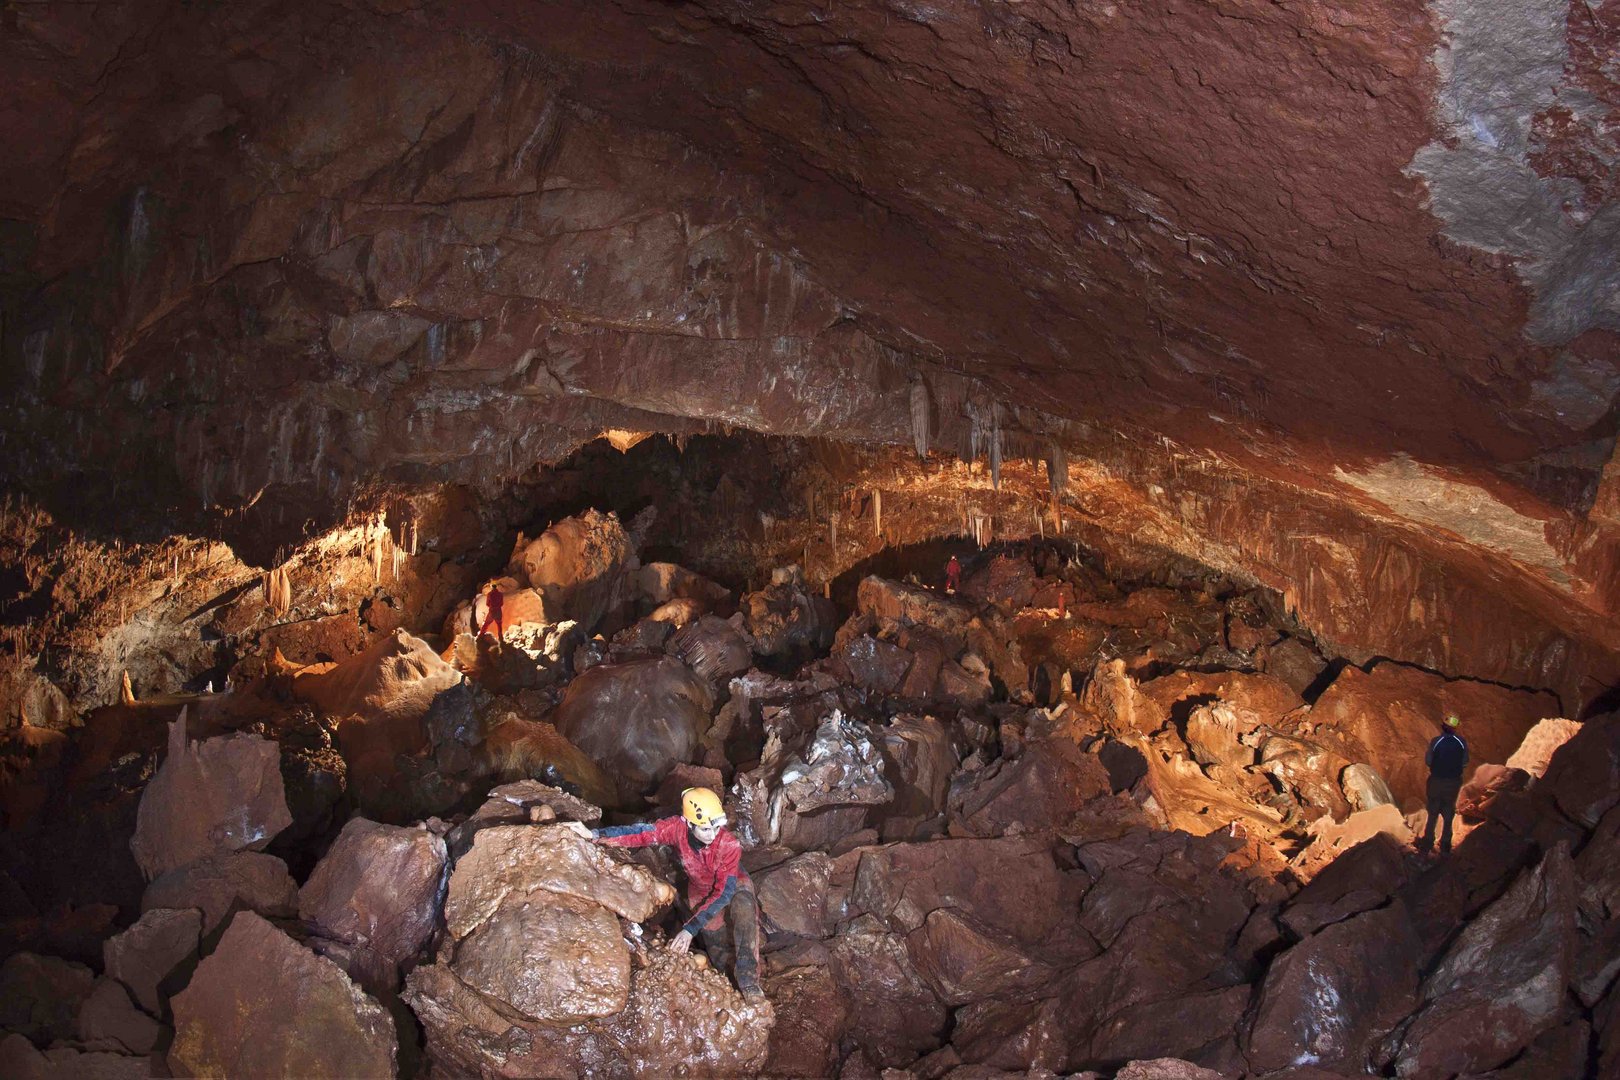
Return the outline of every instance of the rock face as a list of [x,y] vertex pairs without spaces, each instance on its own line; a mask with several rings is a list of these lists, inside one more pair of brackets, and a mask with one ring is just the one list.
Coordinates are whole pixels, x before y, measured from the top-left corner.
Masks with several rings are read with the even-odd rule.
[[167,758],[143,793],[131,846],[141,870],[150,879],[208,856],[263,849],[292,819],[285,801],[278,746],[257,736],[233,735],[189,743],[184,717],[171,724]]
[[384,1008],[360,990],[335,964],[314,954],[253,913],[243,911],[234,918],[215,951],[200,964],[190,984],[173,1001],[175,1036],[168,1055],[171,1068],[181,1075],[249,1077],[394,1077],[397,1045],[393,1022]]
[[614,861],[606,852],[564,828],[508,826],[483,829],[452,875],[445,916],[450,942],[435,965],[417,968],[407,979],[406,999],[426,1029],[429,1057],[444,1070],[490,1076],[599,1075],[618,1077],[666,1075],[737,1075],[755,1071],[765,1058],[771,1015],[769,1006],[745,1004],[722,975],[658,947],[633,959],[619,920],[645,921],[672,901],[673,889],[642,868]]
[[393,827],[355,817],[347,824],[298,894],[298,914],[321,935],[365,951],[383,964],[396,967],[421,949],[432,932],[438,913],[438,900],[444,880],[447,857],[445,840],[422,829]]
[[558,731],[619,783],[621,796],[627,798],[654,787],[675,764],[692,760],[709,725],[712,701],[708,687],[689,667],[670,656],[598,665],[574,679],[552,717]]
[[80,1009],[93,990],[94,977],[89,968],[56,957],[17,952],[0,965],[0,1029],[21,1033],[39,1045],[48,1045],[55,1039],[74,1039]]
[[1395,1063],[1399,1076],[1424,1077],[1484,1072],[1503,1064],[1559,1020],[1574,961],[1575,905],[1573,868],[1565,847],[1555,847],[1538,866],[1525,871],[1510,889],[1471,922],[1422,984],[1422,1008],[1411,1021]]

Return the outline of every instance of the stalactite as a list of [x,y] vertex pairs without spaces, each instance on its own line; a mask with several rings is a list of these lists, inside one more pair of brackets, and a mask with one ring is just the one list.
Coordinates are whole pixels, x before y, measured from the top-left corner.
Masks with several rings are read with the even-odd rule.
[[919,377],[913,381],[910,390],[910,409],[913,443],[919,459],[926,459],[930,443],[931,402],[927,383]]
[[120,698],[121,703],[127,706],[136,704],[136,699],[133,690],[129,674],[126,668],[122,673],[121,681]]
[[874,536],[880,543],[882,539],[882,495],[880,490],[874,490],[872,498],[873,504],[874,526]]
[[1069,475],[1067,455],[1063,447],[1053,441],[1050,447],[1047,463],[1049,486],[1053,500],[1060,499],[1067,486]]
[[832,550],[834,560],[836,560],[836,554],[838,546],[838,532],[840,516],[839,512],[835,510],[829,514],[828,521],[828,527],[829,543]]
[[989,440],[989,456],[992,484],[993,489],[999,491],[1003,447],[998,402],[993,402],[991,408],[991,428]]
[[263,577],[262,582],[267,608],[278,618],[284,618],[291,609],[291,599],[290,578],[285,566],[279,566],[266,573]]

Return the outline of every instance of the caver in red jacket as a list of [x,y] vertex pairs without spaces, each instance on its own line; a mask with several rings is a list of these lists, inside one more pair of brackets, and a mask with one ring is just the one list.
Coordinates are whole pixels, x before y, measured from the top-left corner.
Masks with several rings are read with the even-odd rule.
[[701,929],[718,930],[724,925],[723,912],[739,888],[753,889],[751,881],[740,865],[741,846],[729,829],[721,828],[712,843],[700,846],[694,842],[685,818],[673,815],[652,823],[594,829],[592,835],[606,843],[627,847],[641,847],[659,844],[676,848],[686,879],[686,903],[693,914],[682,928],[695,936]]

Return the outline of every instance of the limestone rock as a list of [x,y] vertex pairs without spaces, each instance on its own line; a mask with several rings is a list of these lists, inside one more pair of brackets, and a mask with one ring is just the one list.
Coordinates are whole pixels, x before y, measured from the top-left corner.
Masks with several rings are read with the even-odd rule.
[[764,979],[765,992],[776,1007],[777,1017],[771,1033],[768,1058],[761,1072],[770,1077],[815,1077],[836,1075],[839,1061],[839,1044],[848,1022],[848,1009],[844,992],[825,963],[805,963],[771,971]]
[[1340,774],[1340,783],[1345,799],[1354,810],[1368,810],[1380,805],[1393,804],[1395,799],[1387,784],[1372,766],[1357,761],[1345,767]]
[[397,1043],[393,1021],[381,1005],[361,991],[336,964],[309,951],[254,913],[242,912],[233,919],[215,951],[200,963],[190,985],[173,999],[175,1034],[168,1058],[172,1069],[184,1075],[243,1077],[395,1077]]
[[572,681],[552,717],[558,732],[618,781],[622,799],[641,794],[656,785],[675,763],[692,760],[711,720],[712,696],[705,682],[683,663],[669,656],[595,666]]
[[897,692],[911,666],[914,657],[909,651],[868,634],[852,639],[835,658],[847,671],[854,684],[880,695],[891,695]]
[[632,922],[644,922],[674,899],[674,888],[643,868],[615,861],[605,850],[560,826],[503,826],[482,830],[475,839],[471,851],[459,861],[451,878],[445,912],[448,931],[457,940],[464,938],[508,903],[547,900],[547,894],[561,894],[599,903]]
[[1538,788],[1555,798],[1558,808],[1576,822],[1588,828],[1594,828],[1608,810],[1620,802],[1620,712],[1589,719],[1553,756]]
[[187,740],[184,716],[171,725],[166,759],[142,794],[131,849],[148,880],[207,856],[263,848],[292,821],[284,796],[279,750],[275,743],[250,735],[227,735],[192,744]]
[[1014,831],[1042,831],[1062,828],[1090,799],[1112,792],[1109,774],[1095,755],[1085,754],[1067,740],[1057,738],[1029,744],[1015,760],[1002,759],[981,771],[958,773],[951,783],[947,805],[953,835],[995,836]]
[[297,912],[297,887],[281,859],[255,852],[238,852],[232,854],[208,858],[171,871],[153,881],[142,896],[142,910],[198,908],[202,913],[202,936],[207,937],[237,907],[269,917],[294,917]]
[[87,966],[53,957],[18,951],[0,964],[0,1029],[18,1032],[43,1047],[58,1039],[71,1040],[77,1033],[79,1011],[92,992],[95,977]]
[[1279,921],[1298,937],[1303,938],[1330,924],[1383,905],[1406,879],[1406,851],[1402,844],[1389,834],[1380,832],[1354,846],[1326,865],[1283,909]]
[[898,715],[876,733],[886,763],[885,773],[894,787],[895,795],[885,814],[884,828],[891,838],[908,840],[915,826],[944,812],[951,777],[959,763],[950,732],[944,724],[930,716]]
[[928,913],[922,924],[905,939],[915,969],[941,1001],[952,1008],[988,998],[1027,992],[1050,980],[1054,972],[1003,932],[993,930],[954,908],[940,908]]
[[125,986],[139,1006],[153,1016],[163,1016],[168,995],[161,990],[166,981],[197,956],[203,923],[203,914],[194,908],[176,909],[155,908],[146,911],[129,929],[107,940],[104,945],[104,964],[106,972]]
[[862,916],[846,926],[830,945],[837,982],[844,988],[850,1009],[848,1035],[879,1065],[898,1066],[941,1044],[949,1014],[914,967],[903,937],[890,932],[873,916]]
[[438,915],[437,904],[445,873],[447,854],[444,840],[422,829],[383,825],[361,818],[351,818],[298,894],[298,915],[321,935],[368,951],[386,965],[399,965],[419,951],[432,933]]
[[1405,1031],[1395,1063],[1398,1075],[1421,1077],[1483,1072],[1504,1063],[1559,1020],[1574,962],[1575,926],[1574,874],[1568,851],[1560,844],[1535,867],[1523,872],[1509,890],[1470,922],[1422,984],[1422,1006]]

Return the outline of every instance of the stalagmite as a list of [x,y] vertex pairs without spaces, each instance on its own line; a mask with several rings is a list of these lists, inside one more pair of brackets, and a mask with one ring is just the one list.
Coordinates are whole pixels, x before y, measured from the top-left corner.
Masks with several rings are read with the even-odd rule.
[[992,403],[991,412],[991,428],[989,440],[989,460],[993,490],[999,490],[1003,450],[1001,430],[999,420],[999,403]]
[[873,495],[874,535],[878,540],[882,541],[882,495],[880,490],[874,490]]
[[925,381],[919,378],[912,383],[910,391],[910,414],[914,447],[920,459],[926,459],[930,442],[930,422],[931,408],[929,392]]
[[1067,455],[1063,447],[1054,441],[1051,445],[1047,462],[1049,486],[1054,503],[1061,498],[1067,486],[1069,473]]

